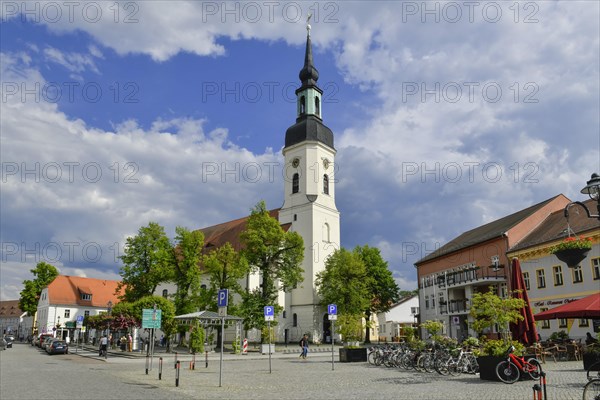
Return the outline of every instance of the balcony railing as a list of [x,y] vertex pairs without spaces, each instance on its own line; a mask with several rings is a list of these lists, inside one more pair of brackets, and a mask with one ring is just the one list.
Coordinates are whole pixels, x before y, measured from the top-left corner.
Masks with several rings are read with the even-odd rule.
[[424,279],[419,286],[421,289],[437,285],[439,289],[453,286],[464,285],[491,280],[507,280],[506,268],[500,268],[495,269],[487,268],[475,267],[466,270],[448,273],[436,277],[430,276]]

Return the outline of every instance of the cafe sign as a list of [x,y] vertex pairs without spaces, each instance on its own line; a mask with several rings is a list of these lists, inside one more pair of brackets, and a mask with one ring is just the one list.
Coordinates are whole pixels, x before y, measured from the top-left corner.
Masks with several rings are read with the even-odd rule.
[[558,300],[554,300],[538,301],[533,303],[534,306],[537,307],[552,306],[556,306],[570,303],[579,299],[570,298],[566,298],[568,299]]

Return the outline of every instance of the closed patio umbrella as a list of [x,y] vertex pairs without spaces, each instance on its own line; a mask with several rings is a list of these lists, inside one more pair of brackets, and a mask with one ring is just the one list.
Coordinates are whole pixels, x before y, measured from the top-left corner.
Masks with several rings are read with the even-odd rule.
[[525,305],[520,311],[524,319],[514,324],[510,324],[510,329],[514,340],[517,340],[526,345],[530,345],[536,342],[538,337],[537,329],[535,324],[535,320],[532,313],[529,300],[522,273],[519,260],[516,257],[512,259],[511,268],[512,268],[510,285],[512,291],[520,291],[514,293],[514,297],[523,299],[525,301]]

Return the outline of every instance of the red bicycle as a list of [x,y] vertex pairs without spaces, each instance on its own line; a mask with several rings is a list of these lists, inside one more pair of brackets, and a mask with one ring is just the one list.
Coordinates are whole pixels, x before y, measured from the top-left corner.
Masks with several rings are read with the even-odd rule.
[[534,358],[525,359],[524,357],[518,357],[513,354],[515,349],[515,346],[510,346],[506,353],[506,360],[501,361],[496,368],[496,376],[503,382],[509,384],[516,382],[520,379],[521,373],[527,373],[532,379],[536,380],[540,378],[542,370],[540,362]]

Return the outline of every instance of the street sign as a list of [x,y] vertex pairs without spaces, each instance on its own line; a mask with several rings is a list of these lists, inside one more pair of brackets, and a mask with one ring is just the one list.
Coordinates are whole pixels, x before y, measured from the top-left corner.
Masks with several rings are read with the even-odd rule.
[[337,320],[337,314],[328,314],[328,320],[332,321],[333,320]]
[[222,289],[218,291],[218,301],[217,303],[218,307],[227,307],[228,305],[228,289]]
[[226,306],[224,307],[219,307],[218,310],[218,315],[222,317],[228,316],[227,315],[227,308]]
[[79,329],[83,326],[84,316],[80,316],[82,315],[76,317],[76,328]]
[[161,326],[162,310],[158,309],[143,309],[142,322],[142,328],[154,328],[159,329]]
[[337,315],[337,305],[333,304],[329,304],[328,307],[328,314],[333,315]]
[[272,306],[266,306],[265,305],[264,310],[265,321],[274,321],[274,307]]

